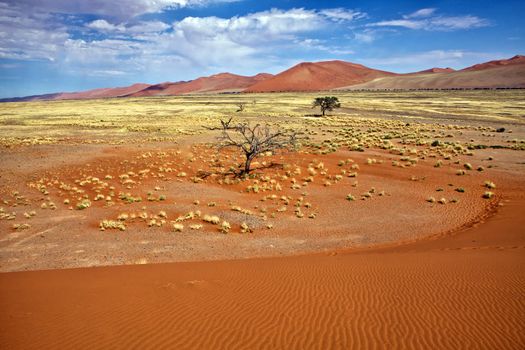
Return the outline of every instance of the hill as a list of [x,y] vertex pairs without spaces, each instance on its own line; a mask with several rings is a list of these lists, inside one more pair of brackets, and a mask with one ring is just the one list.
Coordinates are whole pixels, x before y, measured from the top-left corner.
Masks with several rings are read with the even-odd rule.
[[254,76],[244,76],[227,73],[222,73],[211,76],[199,78],[195,80],[171,83],[164,83],[150,86],[140,91],[135,92],[128,95],[133,97],[146,96],[180,95],[194,93],[207,93],[230,92],[240,92],[249,87],[257,83],[273,77],[271,74],[261,73]]
[[458,71],[451,72],[410,74],[406,75],[390,77],[381,77],[365,83],[347,86],[338,90],[355,90],[412,89],[465,89],[488,88],[525,88],[525,60],[513,58],[508,60],[493,61],[477,65]]
[[258,83],[245,90],[245,92],[267,92],[290,91],[307,91],[328,90],[339,87],[362,83],[380,77],[397,75],[393,73],[372,69],[359,64],[341,61],[336,60],[312,63],[308,62],[299,64],[271,78]]

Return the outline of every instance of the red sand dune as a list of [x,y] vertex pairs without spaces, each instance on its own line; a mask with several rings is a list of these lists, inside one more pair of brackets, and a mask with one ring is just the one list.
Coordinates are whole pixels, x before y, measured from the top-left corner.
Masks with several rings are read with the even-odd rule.
[[219,92],[239,92],[252,85],[272,77],[272,74],[261,73],[254,76],[242,76],[229,73],[221,73],[207,77],[203,77],[193,80],[185,82],[166,83],[150,86],[141,91],[129,94],[129,96],[150,96],[173,95],[178,95],[194,93]]
[[15,98],[0,99],[0,102],[9,102],[30,101],[53,100],[63,100],[86,99],[121,97],[144,89],[150,86],[149,84],[137,83],[127,87],[105,88],[101,88],[78,92],[63,92],[39,95],[35,95]]
[[306,63],[301,63],[283,72],[278,74],[272,78],[258,83],[245,90],[245,92],[266,92],[289,91],[307,91],[328,90],[338,87],[356,84],[372,80],[378,77],[396,75],[393,73],[372,69],[359,64],[341,61],[324,61],[326,62]]
[[131,94],[138,91],[142,90],[150,86],[150,84],[138,83],[127,87],[107,88],[103,88],[85,91],[81,92],[65,93],[58,94],[60,95],[55,98],[56,100],[77,99],[92,99],[101,98],[120,97]]
[[521,55],[517,55],[509,59],[497,60],[496,60],[474,65],[473,66],[462,69],[462,71],[474,71],[487,69],[513,65],[520,64],[520,65],[525,64],[525,56]]
[[455,89],[490,88],[525,88],[525,64],[518,64],[494,66],[489,69],[462,70],[453,72],[436,74],[437,73],[410,74],[401,76],[387,77],[382,77],[365,83],[348,86],[339,90],[375,90],[416,89]]
[[445,68],[436,67],[416,72],[412,73],[407,73],[411,75],[419,74],[438,73],[449,73],[454,72],[456,71],[452,68],[449,67]]

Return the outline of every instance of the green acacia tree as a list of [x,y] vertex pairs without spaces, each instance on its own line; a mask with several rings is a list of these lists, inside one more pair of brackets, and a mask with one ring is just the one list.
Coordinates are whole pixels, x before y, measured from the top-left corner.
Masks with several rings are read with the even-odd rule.
[[340,108],[342,106],[341,105],[337,97],[333,96],[326,96],[324,97],[318,97],[314,99],[313,103],[312,108],[320,107],[322,114],[322,116],[325,116],[326,111],[331,111],[336,108]]

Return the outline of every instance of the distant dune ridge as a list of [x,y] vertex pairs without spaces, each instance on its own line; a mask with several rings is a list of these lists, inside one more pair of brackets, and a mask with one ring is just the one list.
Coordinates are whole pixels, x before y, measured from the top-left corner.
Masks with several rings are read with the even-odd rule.
[[417,74],[438,73],[448,73],[457,71],[452,68],[449,67],[445,68],[435,67],[429,69],[416,72],[412,73],[407,73],[412,75]]
[[434,69],[413,74],[408,74],[391,77],[382,77],[360,84],[354,84],[339,88],[339,90],[356,90],[411,89],[463,89],[486,88],[525,88],[525,56],[516,56],[510,59],[493,61],[475,65],[458,71],[435,71]]
[[399,89],[463,89],[486,88],[525,88],[525,56],[517,55],[509,59],[496,60],[478,64],[457,71],[451,68],[433,68],[413,73],[400,74],[374,69],[358,64],[338,60],[318,62],[306,62],[298,64],[276,75],[262,73],[252,76],[243,76],[230,73],[222,73],[189,81],[169,82],[152,85],[139,83],[127,87],[103,88],[80,92],[60,93],[1,99],[0,102],[77,99],[87,99],[121,97],[162,96],[213,93],[240,93],[310,91],[337,90],[353,90],[357,89],[370,90]]
[[254,76],[244,76],[227,73],[221,73],[207,77],[201,77],[197,79],[185,82],[166,83],[149,86],[140,91],[136,91],[127,95],[136,97],[141,96],[178,95],[197,93],[226,92],[240,92],[257,83],[273,77],[273,75],[265,73],[261,73]]

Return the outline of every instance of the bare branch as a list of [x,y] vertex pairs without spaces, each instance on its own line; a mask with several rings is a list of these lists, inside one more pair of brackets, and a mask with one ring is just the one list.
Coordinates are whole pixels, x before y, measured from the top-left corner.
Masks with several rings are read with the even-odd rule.
[[222,130],[221,134],[218,138],[219,144],[219,149],[230,147],[238,148],[242,151],[245,157],[245,163],[241,174],[248,174],[251,170],[251,162],[260,155],[269,151],[274,151],[280,149],[292,149],[296,144],[298,134],[294,132],[290,133],[282,131],[276,131],[271,129],[269,125],[264,125],[258,124],[252,125],[244,123],[233,124],[231,118],[226,121],[221,120],[221,127],[206,128],[210,130]]

